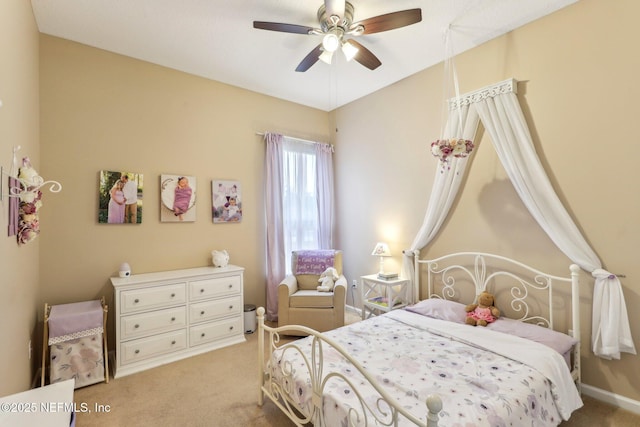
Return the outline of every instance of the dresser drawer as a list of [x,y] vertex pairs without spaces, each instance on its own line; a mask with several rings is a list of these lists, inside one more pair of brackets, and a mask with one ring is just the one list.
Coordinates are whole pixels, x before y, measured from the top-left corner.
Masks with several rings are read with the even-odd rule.
[[121,294],[121,313],[130,313],[149,309],[160,308],[182,303],[186,301],[186,283],[179,283],[177,284],[166,285],[140,289],[123,291]]
[[198,300],[213,297],[228,295],[241,294],[241,280],[240,276],[231,276],[227,277],[213,278],[194,281],[189,283],[189,290],[190,300]]
[[146,335],[152,333],[159,333],[186,326],[187,322],[186,311],[186,306],[179,307],[161,310],[148,313],[144,313],[127,316],[122,318],[121,325],[121,339],[125,340]]
[[219,339],[243,333],[243,319],[241,316],[235,318],[194,326],[190,328],[190,345],[191,347],[210,342]]
[[241,312],[242,306],[242,299],[240,295],[232,297],[191,304],[189,311],[190,315],[189,319],[190,323],[195,323],[214,319],[232,315],[237,315]]
[[121,344],[121,364],[127,364],[153,357],[159,355],[165,354],[184,349],[187,347],[186,338],[186,329],[176,331],[162,334],[151,337],[139,339]]

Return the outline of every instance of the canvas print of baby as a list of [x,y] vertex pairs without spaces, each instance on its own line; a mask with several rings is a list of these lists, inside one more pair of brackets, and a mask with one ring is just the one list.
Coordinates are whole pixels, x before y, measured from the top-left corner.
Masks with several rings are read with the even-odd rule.
[[192,222],[196,220],[196,211],[195,207],[196,201],[196,179],[194,176],[182,175],[173,175],[163,174],[161,177],[161,222]]
[[212,183],[212,215],[214,223],[237,223],[241,221],[243,216],[242,207],[242,199],[240,185],[239,181],[227,180],[214,180]]

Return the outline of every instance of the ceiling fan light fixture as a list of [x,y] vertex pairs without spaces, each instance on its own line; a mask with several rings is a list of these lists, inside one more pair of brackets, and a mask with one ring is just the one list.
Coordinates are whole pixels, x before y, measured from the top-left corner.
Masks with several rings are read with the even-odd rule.
[[330,32],[325,35],[322,42],[322,47],[323,45],[324,50],[332,53],[336,51],[340,45],[340,40],[338,35],[333,32]]
[[351,61],[357,54],[359,50],[357,47],[350,43],[346,41],[342,43],[342,51],[347,61]]
[[331,65],[332,60],[333,52],[331,52],[326,50],[325,49],[319,57],[320,60],[329,65]]

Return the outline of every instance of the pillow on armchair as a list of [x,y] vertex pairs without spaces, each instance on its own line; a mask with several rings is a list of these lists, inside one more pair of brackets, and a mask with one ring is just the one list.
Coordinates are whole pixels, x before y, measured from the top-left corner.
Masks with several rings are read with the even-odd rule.
[[320,276],[328,267],[332,267],[336,269],[338,276],[342,276],[342,252],[338,250],[307,250],[293,251],[291,269],[298,283],[298,289],[315,290],[318,285],[318,280]]

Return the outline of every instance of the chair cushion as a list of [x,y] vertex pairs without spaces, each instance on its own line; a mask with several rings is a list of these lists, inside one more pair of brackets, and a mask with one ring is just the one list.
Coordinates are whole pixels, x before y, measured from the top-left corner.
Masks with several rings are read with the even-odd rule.
[[309,307],[318,308],[332,308],[334,304],[334,292],[320,292],[316,290],[298,290],[289,297],[289,307],[305,308]]
[[[312,290],[316,290],[317,286],[321,284],[318,281],[320,274],[295,274],[298,268],[297,267],[298,251],[292,251],[292,258],[291,269],[295,276],[298,284],[299,289]],[[329,265],[326,267],[332,267],[336,268],[338,275],[342,274],[342,250],[335,250],[333,258],[333,265]],[[326,250],[320,250],[321,253],[326,253]],[[307,253],[310,251],[303,251]]]

